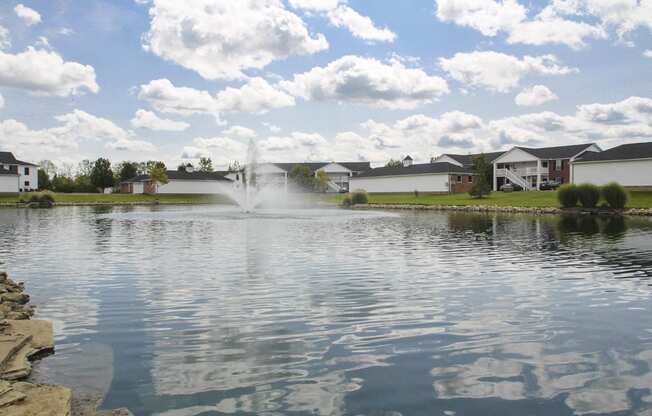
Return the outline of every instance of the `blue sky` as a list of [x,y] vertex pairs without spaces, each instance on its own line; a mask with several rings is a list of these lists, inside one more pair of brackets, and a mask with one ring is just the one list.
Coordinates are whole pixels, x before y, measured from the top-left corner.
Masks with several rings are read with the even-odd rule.
[[539,146],[595,141],[605,147],[627,142],[652,140],[652,0],[553,0],[549,1],[483,0],[406,0],[402,1],[324,0],[190,0],[183,3],[171,0],[3,1],[0,12],[0,147],[29,160],[53,159],[57,164],[74,164],[84,158],[108,157],[115,160],[163,159],[170,165],[210,155],[218,166],[243,159],[248,140],[257,141],[264,159],[278,161],[336,160],[370,160],[376,164],[409,154],[421,162],[443,152],[458,153],[496,150],[516,145]]

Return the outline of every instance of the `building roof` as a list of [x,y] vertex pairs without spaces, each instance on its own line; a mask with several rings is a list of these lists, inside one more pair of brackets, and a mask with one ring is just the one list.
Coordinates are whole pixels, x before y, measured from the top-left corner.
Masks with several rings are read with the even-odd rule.
[[595,145],[595,143],[586,143],[584,144],[550,147],[538,148],[529,148],[517,146],[516,148],[523,150],[540,159],[569,159],[581,153],[591,146]]
[[577,162],[592,161],[629,160],[640,159],[645,159],[652,158],[652,142],[647,142],[645,143],[635,143],[622,145],[600,152],[587,152],[580,157]]
[[500,151],[498,152],[492,152],[472,154],[463,155],[459,154],[450,154],[446,153],[441,156],[447,156],[455,160],[460,163],[464,166],[473,166],[473,159],[474,159],[482,155],[484,155],[487,161],[487,162],[491,162],[499,157],[505,153],[505,151]]
[[16,165],[20,165],[39,166],[31,163],[18,160],[14,157],[13,153],[4,151],[0,151],[0,163],[3,164]]
[[372,169],[362,173],[357,177],[370,177],[395,176],[429,174],[441,174],[445,173],[462,174],[473,174],[472,170],[468,168],[459,166],[446,162],[437,162],[439,163],[416,164],[405,167],[383,167]]
[[411,161],[414,159],[410,156],[408,155],[402,160],[407,160]]
[[[216,172],[207,172],[197,171],[189,172],[173,170],[166,171],[169,180],[188,180],[211,181],[231,181],[230,179],[226,178],[221,174]],[[149,181],[150,177],[147,173],[142,175],[139,175],[126,181],[124,181],[128,183],[133,182],[144,182]]]
[[2,168],[0,168],[0,175],[11,175],[18,176],[18,173],[16,172],[12,172],[6,169]]
[[357,172],[368,171],[371,167],[370,162],[298,162],[294,163],[269,163],[287,172],[291,172],[294,167],[298,165],[305,166],[309,168],[311,172],[314,172],[321,168],[330,164],[338,164],[352,171]]

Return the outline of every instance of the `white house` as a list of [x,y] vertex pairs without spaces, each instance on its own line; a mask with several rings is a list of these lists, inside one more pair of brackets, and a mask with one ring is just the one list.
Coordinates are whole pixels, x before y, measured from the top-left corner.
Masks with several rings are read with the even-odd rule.
[[617,182],[628,188],[639,188],[652,189],[652,142],[646,143],[637,143],[621,145],[601,152],[588,152],[572,162],[571,169],[572,183],[592,183],[598,185],[603,185],[610,182]]
[[167,171],[168,180],[168,184],[158,184],[158,186],[150,179],[149,175],[140,175],[121,183],[121,193],[154,194],[220,194],[224,192],[224,186],[231,186],[231,180],[216,172],[184,171]]
[[433,159],[432,158],[432,163],[446,162],[462,167],[472,167],[474,159],[481,156],[484,156],[487,163],[491,163],[500,156],[506,152],[504,151],[497,152],[493,152],[472,154],[443,154]]
[[570,166],[572,162],[586,152],[601,152],[600,148],[594,143],[586,144],[540,148],[515,147],[496,158],[493,162],[494,174],[494,190],[498,190],[505,184],[517,184],[525,190],[538,190],[543,181],[556,180],[562,183],[570,183]]
[[[7,171],[10,173],[2,173],[3,179],[0,179],[0,192],[9,192],[14,193],[38,190],[38,165],[18,160],[14,156],[11,152],[0,152],[0,171]],[[17,178],[8,178],[11,176],[17,176]]]
[[470,169],[445,162],[421,164],[414,164],[409,156],[403,160],[403,165],[399,167],[383,167],[372,169],[350,179],[350,190],[364,190],[370,193],[410,193],[415,191],[428,193],[468,192],[473,184],[473,174]]
[[328,187],[328,191],[333,192],[348,191],[351,178],[371,169],[370,162],[300,162],[298,163],[261,163],[256,166],[256,178],[258,183],[271,185],[287,189],[290,175],[292,171],[297,165],[304,166],[308,168],[312,176],[317,176],[321,170],[329,177]]
[[4,168],[0,170],[0,194],[14,194],[19,192],[19,175]]

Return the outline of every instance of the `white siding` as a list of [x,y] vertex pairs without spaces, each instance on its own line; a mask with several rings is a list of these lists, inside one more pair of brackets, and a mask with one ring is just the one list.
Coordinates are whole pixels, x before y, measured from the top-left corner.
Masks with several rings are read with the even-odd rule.
[[157,191],[158,194],[218,194],[224,192],[225,187],[232,187],[231,183],[223,181],[211,181],[207,180],[203,181],[183,180],[170,180],[169,183],[159,185]]
[[[18,171],[20,175],[19,183],[20,187],[23,191],[38,190],[38,166],[18,165]],[[25,175],[25,169],[28,169],[28,175]],[[30,183],[26,186],[25,182]]]
[[18,175],[0,175],[0,193],[19,193],[18,182]]
[[462,163],[461,163],[447,155],[440,155],[433,161],[434,163],[445,162],[451,163],[451,164],[462,167]]
[[133,193],[136,194],[143,194],[144,192],[144,183],[142,182],[137,182],[133,183]]
[[350,183],[350,191],[361,189],[371,193],[391,193],[412,192],[416,190],[420,192],[448,192],[448,174],[443,173],[439,174],[408,175],[377,177],[352,177]]
[[532,161],[537,161],[538,158],[518,148],[514,148],[502,155],[493,162],[494,164],[501,163],[523,162]]
[[625,186],[652,187],[652,160],[633,160],[629,161],[598,162],[588,163],[574,163],[572,166],[572,179],[573,183],[582,183],[587,182],[600,185],[615,181]]

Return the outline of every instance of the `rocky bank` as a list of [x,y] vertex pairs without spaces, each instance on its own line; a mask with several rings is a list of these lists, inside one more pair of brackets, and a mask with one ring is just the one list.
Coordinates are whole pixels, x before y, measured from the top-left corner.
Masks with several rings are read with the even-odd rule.
[[85,405],[79,400],[74,400],[72,391],[64,386],[40,384],[25,382],[32,370],[31,362],[54,352],[54,340],[52,324],[48,321],[30,319],[34,314],[34,307],[29,304],[30,297],[24,291],[24,284],[15,282],[9,278],[6,272],[0,272],[0,416],[124,416],[132,414],[124,409],[109,411],[98,411]]

